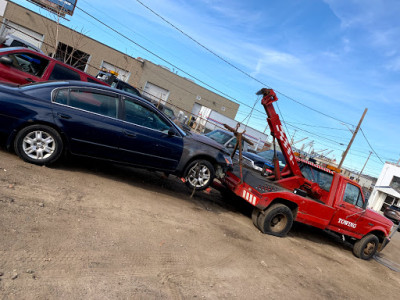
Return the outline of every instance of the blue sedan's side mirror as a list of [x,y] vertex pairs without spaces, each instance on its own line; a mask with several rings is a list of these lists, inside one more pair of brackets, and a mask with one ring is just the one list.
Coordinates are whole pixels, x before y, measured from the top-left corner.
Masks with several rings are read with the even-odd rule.
[[170,136],[171,137],[176,135],[177,134],[175,129],[172,127],[168,130],[168,136]]

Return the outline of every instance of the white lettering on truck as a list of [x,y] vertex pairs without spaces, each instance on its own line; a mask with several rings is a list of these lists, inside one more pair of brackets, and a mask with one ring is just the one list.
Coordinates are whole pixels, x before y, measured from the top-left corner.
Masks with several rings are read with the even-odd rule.
[[357,224],[351,222],[340,218],[338,220],[339,225],[340,224],[342,224],[352,228],[356,228],[357,226]]

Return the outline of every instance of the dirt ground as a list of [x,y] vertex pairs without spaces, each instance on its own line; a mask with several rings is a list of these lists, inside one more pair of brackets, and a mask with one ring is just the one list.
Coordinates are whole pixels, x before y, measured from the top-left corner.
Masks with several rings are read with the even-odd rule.
[[223,199],[216,190],[208,194],[201,192],[190,198],[190,193],[178,179],[171,177],[165,179],[160,174],[83,159],[68,159],[50,168],[32,165],[24,162],[15,155],[0,148],[0,299],[312,299],[400,299],[400,234],[396,234],[391,242],[381,254],[381,259],[389,263],[391,269],[375,260],[365,261],[356,258],[352,253],[350,245],[330,234],[297,223],[287,237],[279,238],[261,234],[252,224],[249,205],[242,201]]

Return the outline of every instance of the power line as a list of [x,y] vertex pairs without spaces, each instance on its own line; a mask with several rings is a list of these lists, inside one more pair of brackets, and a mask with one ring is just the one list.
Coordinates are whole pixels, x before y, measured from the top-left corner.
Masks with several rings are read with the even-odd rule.
[[[140,4],[155,15],[185,36],[201,47],[215,56],[227,64],[246,76],[263,85],[264,87],[271,88],[270,86],[251,75],[245,71],[244,71],[227,60],[219,55],[209,48],[202,44],[169,21],[139,0],[135,0]],[[317,110],[299,101],[294,99],[279,91],[275,90],[275,92],[280,94],[285,97],[313,111],[335,120],[339,122],[348,124],[354,126],[347,122],[341,120],[325,113]]]
[[377,153],[375,151],[371,145],[362,129],[361,127],[360,129],[362,133],[370,148],[379,159],[380,160],[383,165],[384,163]]
[[320,135],[314,133],[300,128],[296,126],[288,124],[290,126],[297,129],[308,133],[309,134],[313,135],[326,140],[343,146],[344,144],[339,142],[335,140],[330,139]]
[[[110,26],[106,24],[97,18],[79,7],[75,7],[101,24],[119,35],[123,37],[144,50],[161,60],[172,66],[178,70],[179,70],[188,76],[198,81],[206,86],[235,101],[244,105],[245,106],[249,107],[253,110],[255,106],[251,107],[235,98],[230,96],[218,89],[212,86],[200,79],[194,76],[175,65],[143,46],[133,40]],[[336,119],[312,108],[307,107],[314,111],[320,113],[336,120],[342,123],[345,123],[353,126],[352,124]],[[282,93],[279,93],[289,99],[294,101],[302,105],[303,104],[289,97]],[[342,144],[318,135],[314,134],[315,136],[332,141],[340,145]],[[246,73],[246,74],[262,84],[268,86],[250,75]],[[283,120],[283,116],[278,106],[278,109]],[[210,51],[215,54],[205,46],[201,45],[201,46]],[[173,27],[180,31],[176,26]],[[137,1],[143,5],[140,1]],[[181,32],[186,35],[183,31]],[[313,133],[308,132],[312,135]],[[163,17],[162,19],[166,21]],[[230,63],[225,60],[225,62]],[[284,122],[284,123],[286,127],[286,123]],[[160,16],[157,13],[155,14]],[[304,130],[302,131],[309,132]],[[288,131],[287,126],[286,129]],[[151,12],[155,13],[154,11]],[[172,24],[169,25],[173,26]]]
[[348,129],[340,128],[329,127],[316,125],[306,124],[304,123],[290,122],[290,124],[296,124],[305,126],[321,128],[328,129],[344,131],[348,131]]
[[132,39],[120,32],[105,23],[89,13],[77,6],[75,7],[78,9],[101,24],[119,35],[123,37],[137,46],[146,51],[155,57],[170,65],[188,76],[196,80],[206,86],[216,91],[222,95],[239,103],[243,105],[251,108],[250,106],[235,98],[214,87],[200,79],[196,77],[185,71],[179,67],[170,62],[143,46],[136,42]]

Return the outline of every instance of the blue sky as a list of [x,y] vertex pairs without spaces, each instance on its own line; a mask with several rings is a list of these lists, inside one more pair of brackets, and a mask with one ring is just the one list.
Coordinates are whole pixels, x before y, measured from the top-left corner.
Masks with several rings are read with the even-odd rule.
[[[361,128],[377,155],[373,153],[364,171],[368,175],[378,176],[385,161],[397,162],[400,157],[400,138],[398,122],[400,115],[400,23],[400,2],[396,0],[246,0],[140,0],[145,4],[191,37],[251,76],[241,73],[198,45],[148,10],[136,0],[114,1],[100,0],[96,1],[78,0],[77,6],[104,21],[139,44],[175,66],[239,101],[241,105],[236,120],[243,121],[257,100],[255,92],[264,86],[250,77],[255,78],[278,92],[278,106],[286,125],[288,136],[295,134],[294,141],[308,136],[308,141],[314,140],[314,150],[330,149],[335,151],[329,155],[339,161],[351,137],[350,129],[357,124],[365,108],[369,108]],[[141,57],[168,66],[166,62],[161,60],[104,27],[76,8],[74,15],[64,24],[134,57]],[[344,166],[360,171],[372,149],[360,131],[344,163]],[[262,131],[267,126],[262,106],[257,104],[248,124]],[[38,9],[27,1],[13,1],[49,16],[47,12]],[[181,76],[189,77],[184,73],[177,71]]]

